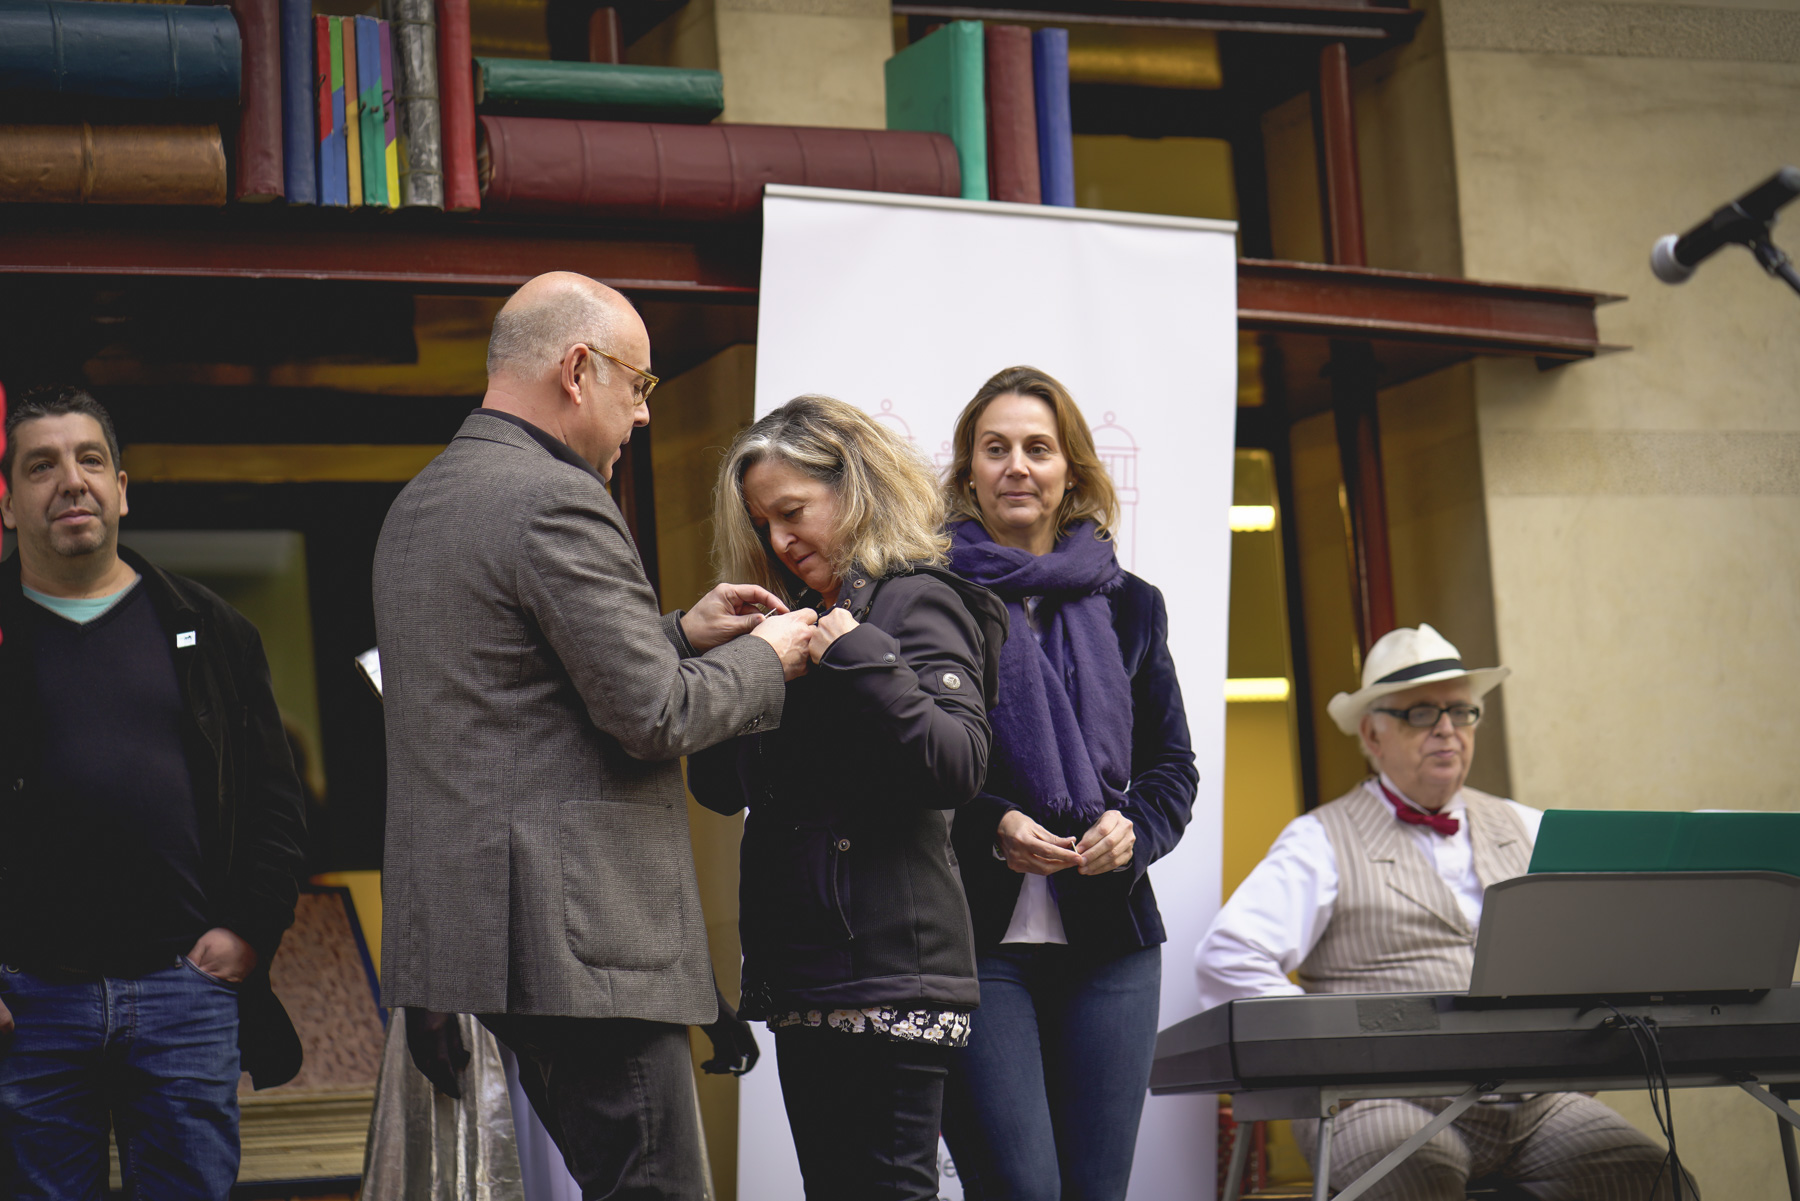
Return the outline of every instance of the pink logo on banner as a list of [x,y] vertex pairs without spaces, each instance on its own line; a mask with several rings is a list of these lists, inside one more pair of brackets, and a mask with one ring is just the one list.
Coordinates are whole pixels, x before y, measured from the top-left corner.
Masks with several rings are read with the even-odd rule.
[[1106,411],[1102,424],[1092,430],[1098,456],[1113,482],[1120,506],[1119,528],[1114,531],[1117,554],[1122,565],[1128,570],[1135,570],[1136,510],[1139,500],[1137,481],[1139,448],[1133,436],[1115,421],[1115,413]]
[[916,441],[911,432],[909,424],[895,412],[892,399],[883,399],[880,404],[880,411],[873,415],[874,419],[888,426],[908,442],[916,445]]

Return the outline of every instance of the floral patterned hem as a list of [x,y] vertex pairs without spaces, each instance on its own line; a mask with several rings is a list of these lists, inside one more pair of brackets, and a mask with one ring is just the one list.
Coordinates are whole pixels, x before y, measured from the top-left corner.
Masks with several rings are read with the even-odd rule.
[[826,1027],[848,1033],[873,1033],[901,1041],[920,1041],[953,1048],[966,1047],[971,1026],[971,1013],[955,1010],[901,1009],[885,1006],[866,1008],[795,1011],[770,1016],[766,1021],[770,1029],[795,1026]]

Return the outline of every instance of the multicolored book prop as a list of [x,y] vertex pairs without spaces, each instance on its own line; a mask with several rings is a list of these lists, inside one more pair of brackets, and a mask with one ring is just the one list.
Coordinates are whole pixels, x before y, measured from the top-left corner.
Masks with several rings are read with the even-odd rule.
[[384,12],[392,30],[395,70],[394,108],[397,132],[400,206],[444,208],[441,125],[438,92],[437,23],[433,0],[384,0]]
[[383,130],[383,162],[386,203],[389,208],[399,207],[400,194],[396,114],[394,110],[395,96],[395,73],[391,29],[386,20],[377,21],[379,31]]
[[962,198],[987,201],[989,195],[983,28],[980,21],[953,21],[893,56],[885,63],[887,128],[893,130],[938,132],[949,136],[956,148],[960,166]]
[[242,48],[239,26],[229,8],[197,5],[170,6],[105,3],[94,0],[7,0],[0,10],[0,86],[19,92],[140,100],[239,101],[242,78]]
[[288,204],[314,204],[318,198],[317,169],[318,143],[315,56],[315,33],[310,0],[280,0],[280,72],[284,193]]
[[224,205],[227,197],[226,159],[218,125],[138,125],[102,126],[76,124],[0,125],[0,202],[29,203],[198,205]]
[[344,70],[340,17],[316,16],[315,20],[318,114],[318,154],[317,161],[318,203],[324,206],[346,206],[350,203],[348,180],[348,150]]
[[484,116],[480,117],[484,166],[482,208],[499,214],[536,217],[632,219],[693,222],[751,221],[760,216],[764,184],[779,183],[953,197],[961,193],[957,146],[941,133],[748,125],[680,125]]
[[358,86],[360,73],[357,50],[356,17],[333,18],[341,51],[346,145],[346,156],[349,205],[358,208],[365,203],[364,157],[362,149],[362,121],[360,112],[361,94]]
[[610,63],[591,63],[475,57],[474,103],[481,114],[703,124],[713,121],[724,110],[723,79],[719,71]]
[[1036,204],[1041,201],[1036,104],[1033,80],[1033,31],[1021,25],[989,25],[985,31],[985,57],[990,193],[992,200]]
[[1069,61],[1069,35],[1067,29],[1045,28],[1033,32],[1033,79],[1035,91],[1041,200],[1044,204],[1073,207],[1075,203]]
[[372,207],[388,207],[385,155],[386,137],[380,22],[374,17],[358,16],[353,18],[355,30],[356,62],[363,204]]
[[482,201],[477,179],[475,116],[473,98],[469,0],[435,0],[437,22],[438,88],[442,141],[442,158],[445,207],[452,212],[480,209]]

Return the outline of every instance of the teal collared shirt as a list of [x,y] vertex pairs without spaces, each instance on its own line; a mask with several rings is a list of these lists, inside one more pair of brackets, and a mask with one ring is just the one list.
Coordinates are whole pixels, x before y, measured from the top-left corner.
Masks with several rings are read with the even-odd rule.
[[23,593],[27,598],[73,623],[84,625],[97,619],[109,611],[134,588],[141,579],[141,575],[135,576],[131,584],[109,595],[95,598],[68,598],[51,596],[27,586],[21,585]]

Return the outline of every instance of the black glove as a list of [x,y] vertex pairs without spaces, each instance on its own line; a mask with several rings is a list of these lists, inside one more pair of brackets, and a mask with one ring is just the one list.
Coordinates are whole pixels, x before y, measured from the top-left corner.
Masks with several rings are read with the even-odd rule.
[[741,1076],[754,1067],[761,1053],[749,1023],[739,1017],[720,992],[715,980],[715,991],[718,1000],[719,1016],[715,1022],[702,1027],[712,1044],[715,1057],[701,1064],[702,1071],[709,1074],[726,1074]]
[[456,1015],[408,1007],[405,1011],[407,1042],[413,1063],[440,1093],[458,1101],[463,1097],[458,1075],[470,1062],[471,1056],[462,1039]]

